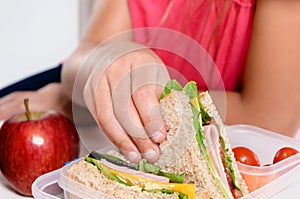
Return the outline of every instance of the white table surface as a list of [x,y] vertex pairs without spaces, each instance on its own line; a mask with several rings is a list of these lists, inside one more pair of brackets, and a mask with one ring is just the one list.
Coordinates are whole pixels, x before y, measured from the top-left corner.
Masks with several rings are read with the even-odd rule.
[[22,196],[14,191],[15,190],[12,190],[8,183],[6,181],[2,174],[0,174],[0,194],[1,198],[14,199],[24,199],[22,198],[29,199],[33,197],[28,197]]

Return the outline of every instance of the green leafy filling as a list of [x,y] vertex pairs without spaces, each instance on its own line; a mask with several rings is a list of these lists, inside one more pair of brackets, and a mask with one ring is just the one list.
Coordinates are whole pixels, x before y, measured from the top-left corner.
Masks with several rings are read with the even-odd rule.
[[[86,156],[84,160],[96,166],[99,171],[107,178],[111,180],[115,181],[122,184],[126,186],[132,186],[132,185],[122,180],[116,175],[109,170],[110,169],[98,160],[97,159]],[[172,194],[177,193],[180,199],[188,199],[188,195],[184,194],[184,193],[172,190],[164,189],[165,188],[161,189],[142,189],[142,191],[144,191],[152,193],[157,193]],[[150,163],[140,163],[142,164],[144,169],[146,168],[147,171],[151,171],[155,173],[157,172],[159,173],[161,172],[160,169],[155,168],[157,167],[157,166],[149,164]],[[121,159],[111,155],[106,156],[117,161],[123,161]],[[177,177],[172,176],[172,178],[177,179]],[[180,181],[182,180],[181,177],[179,177]],[[167,175],[169,175],[168,172]]]
[[[201,117],[201,120],[203,124],[209,123],[208,122],[212,119],[209,115],[205,110],[203,105],[200,101],[200,100],[196,84],[194,81],[190,81],[192,82],[187,83],[183,89],[183,90],[187,96],[191,99],[192,99],[196,98],[199,104],[200,110],[200,112],[191,104],[193,112],[194,118],[193,118],[195,130],[200,133],[197,133],[196,138],[202,151],[206,153],[207,153],[206,148],[202,147],[204,145],[203,141],[204,139],[204,135],[202,131],[202,126],[199,122],[199,117]],[[233,165],[233,162],[229,153],[228,154],[228,149],[226,149],[225,143],[223,137],[219,136],[220,141],[221,145],[224,150],[225,158],[225,163],[230,172],[233,186],[233,188],[239,190],[240,192],[240,189],[237,183],[235,172]]]
[[157,166],[147,162],[145,159],[142,159],[139,164],[139,170],[147,173],[151,173],[159,176],[163,176],[168,178],[170,182],[177,183],[182,183],[184,182],[185,174],[177,174],[169,173],[161,171],[160,167]]
[[109,179],[120,183],[127,186],[131,186],[130,184],[122,180],[117,176],[109,170],[109,168],[104,165],[104,164],[97,160],[93,158],[91,158],[87,156],[86,155],[85,160],[90,163],[91,163],[96,166],[105,177]]
[[[216,169],[213,164],[212,160],[208,151],[205,145],[205,136],[203,132],[202,125],[203,124],[205,124],[211,120],[211,118],[205,110],[203,105],[200,101],[198,90],[195,81],[190,81],[192,82],[187,83],[182,90],[183,90],[186,95],[192,100],[192,99],[197,101],[197,105],[199,105],[199,109],[196,107],[191,103],[190,102],[193,114],[193,124],[196,131],[196,139],[200,149],[206,160],[212,174],[218,185],[221,189],[223,193],[226,198],[232,198],[231,192],[228,190],[218,176]],[[176,85],[180,83],[175,83],[173,82],[177,80],[169,80],[172,81],[171,85]],[[169,94],[172,91],[169,91],[170,87],[167,90]]]
[[163,176],[168,178],[170,182],[175,183],[183,183],[185,175],[183,174],[177,174],[169,173],[161,171],[160,167],[157,166],[153,164],[149,163],[144,159],[143,159],[138,163],[140,164],[135,164],[129,163],[119,158],[109,154],[102,154],[95,151],[94,151],[89,154],[90,157],[100,160],[103,159],[116,165],[125,167],[136,170],[139,170],[143,172],[148,173],[154,174],[159,176]]
[[152,193],[159,193],[172,194],[177,193],[179,198],[180,199],[188,199],[188,195],[181,192],[176,191],[167,189],[145,189],[144,191]]
[[168,94],[172,91],[170,90],[182,91],[182,88],[180,84],[175,80],[169,80],[166,84],[164,88],[164,90],[161,95],[160,98],[161,99],[162,99]]
[[235,172],[233,165],[233,161],[232,161],[231,157],[228,152],[228,148],[227,150],[225,146],[225,142],[223,138],[223,137],[220,136],[219,138],[221,143],[222,148],[224,149],[225,159],[225,163],[231,174],[233,188],[238,190],[241,191],[240,187],[238,186],[236,177]]
[[210,122],[211,121],[211,117],[209,115],[205,110],[203,105],[200,101],[199,94],[197,88],[196,82],[192,81],[190,81],[184,86],[183,90],[186,95],[189,96],[190,99],[196,98],[198,102],[200,109],[201,116],[202,122],[202,124],[206,124]]

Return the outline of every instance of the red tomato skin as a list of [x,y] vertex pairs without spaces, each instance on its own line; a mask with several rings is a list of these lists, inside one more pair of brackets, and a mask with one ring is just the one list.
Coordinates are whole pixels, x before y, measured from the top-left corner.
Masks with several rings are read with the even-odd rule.
[[260,162],[258,157],[253,151],[248,148],[240,146],[232,149],[232,150],[234,154],[234,158],[235,156],[236,161],[241,162],[241,163],[253,166],[260,166]]
[[290,147],[284,147],[282,148],[281,148],[276,152],[274,157],[273,160],[273,164],[274,164],[283,160],[300,152],[294,148]]

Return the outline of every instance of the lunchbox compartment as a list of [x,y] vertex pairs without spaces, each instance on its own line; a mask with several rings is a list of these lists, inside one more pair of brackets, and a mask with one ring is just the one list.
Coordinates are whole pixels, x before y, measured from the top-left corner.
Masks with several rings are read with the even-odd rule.
[[32,193],[34,198],[41,199],[64,199],[64,190],[58,185],[58,181],[60,174],[60,169],[53,171],[45,174],[37,178],[32,185]]
[[[300,194],[300,177],[298,177],[300,173],[300,153],[285,159],[272,165],[274,155],[280,148],[288,146],[296,149],[300,151],[300,142],[292,138],[271,132],[267,130],[247,125],[236,125],[227,127],[229,138],[232,148],[240,146],[246,147],[252,150],[258,157],[262,166],[250,166],[238,162],[238,167],[246,182],[250,182],[251,186],[255,188],[249,186],[251,189],[256,189],[243,198],[270,198],[277,197],[282,194],[291,193],[296,194],[296,193]],[[295,182],[298,189],[293,189]],[[299,173],[298,176],[294,174]],[[270,166],[264,166],[262,165],[269,165]]]
[[[238,163],[239,171],[244,175],[248,175],[253,178],[258,180],[261,184],[257,189],[246,196],[244,196],[244,199],[252,198],[256,199],[267,198],[277,199],[285,197],[288,198],[293,198],[300,195],[300,154],[297,154],[273,165],[265,167],[254,167]],[[272,162],[275,152],[280,148],[284,146],[289,146],[300,150],[300,142],[288,137],[281,135],[256,127],[245,125],[236,125],[226,127],[231,145],[232,147],[241,146],[247,147],[254,151],[259,157],[261,164],[268,164]],[[100,191],[93,190],[69,178],[68,179],[67,170],[78,161],[82,160],[84,158],[80,158],[79,160],[72,162],[61,169],[41,176],[35,181],[32,188],[34,197],[41,199],[75,199],[86,198],[90,199],[103,198],[113,198],[110,196],[106,195]],[[99,150],[99,152],[105,152],[114,148],[112,145]],[[264,182],[260,180],[264,178]]]

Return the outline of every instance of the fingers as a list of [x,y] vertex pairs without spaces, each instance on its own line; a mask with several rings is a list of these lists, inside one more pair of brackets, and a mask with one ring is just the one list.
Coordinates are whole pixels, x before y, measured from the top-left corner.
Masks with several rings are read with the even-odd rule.
[[6,119],[14,115],[24,113],[25,111],[24,100],[25,98],[29,98],[29,107],[31,111],[35,111],[36,110],[36,106],[38,106],[35,97],[36,93],[33,91],[17,91],[19,92],[14,92],[0,99],[0,119]]
[[162,73],[165,66],[161,64],[154,63],[150,64],[143,65],[138,68],[131,70],[131,76],[134,77],[131,81],[132,81],[132,98],[134,102],[136,108],[149,137],[156,143],[160,143],[165,139],[166,135],[166,131],[163,119],[161,113],[159,103],[159,96],[157,93],[158,90],[161,90],[161,85],[165,83],[159,81],[162,81],[158,79],[158,74]]
[[121,126],[136,146],[141,154],[143,158],[147,159],[149,162],[153,162],[157,160],[159,156],[160,150],[159,152],[159,147],[154,143],[152,141],[149,137],[139,117],[139,115],[134,105],[132,100],[129,100],[129,102],[120,101],[116,100],[113,104],[114,104],[115,115],[119,122],[120,121]]
[[52,83],[47,85],[36,91],[22,91],[14,92],[0,99],[0,119],[5,119],[13,115],[23,113],[25,112],[24,101],[25,97],[29,99],[29,105],[30,111],[41,111],[54,110],[63,114],[71,118],[72,114],[71,113],[71,104],[69,99],[65,96],[60,84],[56,83]]
[[141,87],[134,92],[132,97],[136,108],[140,117],[147,134],[151,139],[153,142],[158,143],[162,142],[165,139],[166,135],[166,131],[163,119],[161,115],[160,107],[159,105],[159,101],[156,95],[156,86],[154,85],[149,85]]
[[18,114],[24,112],[24,106],[22,101],[23,100],[19,98],[20,94],[18,93],[12,93],[0,99],[0,120],[3,120],[8,118],[12,116],[13,115]]
[[[98,117],[100,125],[101,125],[102,129],[110,140],[111,140],[114,145],[118,147],[126,158],[132,162],[138,163],[141,159],[142,157],[139,151],[131,139],[127,134],[120,126],[113,114],[100,114],[103,115]],[[101,117],[103,116],[107,117],[105,118]]]
[[157,160],[159,156],[159,148],[157,144],[153,143],[144,127],[143,123],[140,118],[140,116],[133,101],[132,102],[131,89],[132,86],[131,81],[131,73],[129,70],[127,73],[123,74],[122,78],[118,82],[111,81],[112,102],[113,106],[114,114],[120,123],[121,127],[124,129],[136,146],[141,153],[142,157],[146,158],[149,162],[153,162]]
[[[119,59],[109,66],[103,74],[101,79],[97,80],[93,79],[92,84],[98,86],[91,86],[90,91],[85,93],[93,93],[90,99],[94,99],[92,103],[94,106],[93,114],[101,128],[107,136],[123,153],[131,162],[138,162],[142,157],[146,159],[150,162],[156,161],[159,157],[160,151],[157,143],[162,142],[166,136],[166,131],[159,107],[159,97],[157,90],[163,87],[157,84],[158,79],[169,79],[158,76],[165,76],[160,74],[157,65],[163,65],[155,59],[151,59],[151,56],[146,55],[144,60],[140,58],[134,59],[139,56],[126,56]],[[85,95],[85,102],[90,101]],[[151,64],[144,64],[144,61]]]
[[99,100],[101,96],[101,103],[96,103],[96,116],[102,129],[109,139],[120,149],[127,159],[128,159],[132,162],[138,162],[142,157],[147,159],[149,162],[153,162],[158,159],[159,154],[159,150],[157,146],[150,140],[143,128],[141,123],[138,118],[134,108],[132,102],[123,102],[126,100],[120,101],[116,100],[112,100],[109,95],[99,95],[99,93],[110,93],[108,85],[107,87],[98,88],[96,94]]
[[110,88],[106,78],[101,78],[99,81],[98,86],[96,90],[93,94],[95,96],[85,96],[85,98],[94,98],[94,108],[90,104],[89,109],[95,109],[90,111],[95,114],[93,114],[102,129],[106,135],[113,143],[113,144],[117,146],[129,160],[133,162],[137,162],[141,159],[141,155],[140,155],[138,150],[130,138],[120,125],[115,117],[112,105],[112,101]]

